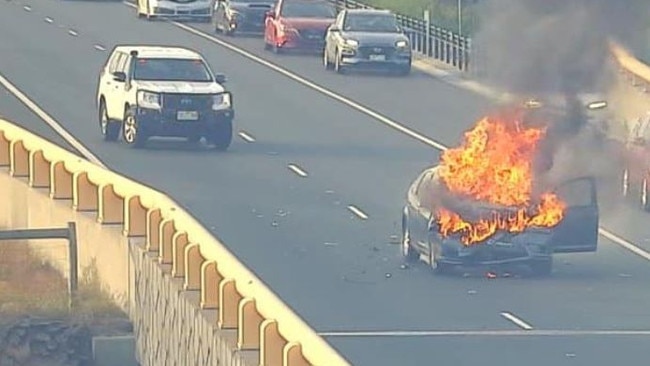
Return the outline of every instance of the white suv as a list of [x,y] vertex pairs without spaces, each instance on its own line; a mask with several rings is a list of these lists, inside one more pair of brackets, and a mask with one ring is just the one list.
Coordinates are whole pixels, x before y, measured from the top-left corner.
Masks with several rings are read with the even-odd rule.
[[136,0],[136,10],[139,18],[145,17],[149,19],[160,16],[166,18],[187,18],[196,19],[205,22],[211,22],[213,11],[213,0]]
[[149,138],[154,136],[169,137],[185,137],[196,143],[203,137],[218,150],[226,150],[231,143],[234,112],[231,94],[221,85],[227,80],[223,74],[214,74],[205,60],[199,53],[185,48],[157,46],[116,46],[100,73],[96,100],[101,131],[105,141],[116,141],[120,135],[125,142],[134,147],[142,147]]

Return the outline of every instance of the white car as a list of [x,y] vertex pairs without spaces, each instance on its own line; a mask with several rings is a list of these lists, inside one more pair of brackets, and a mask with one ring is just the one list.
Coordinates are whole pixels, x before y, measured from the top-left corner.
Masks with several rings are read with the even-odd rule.
[[147,19],[151,19],[156,17],[173,18],[194,19],[206,22],[210,22],[212,18],[214,6],[213,5],[214,0],[136,0],[136,10],[139,18],[145,17]]
[[205,59],[197,52],[186,48],[157,46],[129,46],[123,45],[114,48],[100,73],[96,97],[99,123],[104,140],[115,141],[121,136],[123,141],[134,147],[142,147],[151,136],[184,137],[196,143],[203,137],[218,150],[226,150],[231,143],[234,112],[231,94],[222,85],[226,80],[225,75],[213,73]]

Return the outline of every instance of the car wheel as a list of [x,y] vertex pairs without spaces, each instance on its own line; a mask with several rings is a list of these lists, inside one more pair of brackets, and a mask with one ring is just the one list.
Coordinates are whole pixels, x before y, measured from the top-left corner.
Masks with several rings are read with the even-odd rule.
[[99,123],[101,132],[103,136],[104,141],[115,141],[118,139],[120,131],[120,125],[118,122],[110,120],[108,116],[105,103],[103,99],[100,101],[99,114]]
[[551,256],[549,259],[542,260],[538,260],[530,263],[530,268],[533,276],[538,276],[542,277],[551,275],[553,263]]
[[330,63],[329,56],[327,49],[327,47],[326,47],[323,53],[323,64],[325,69],[327,70],[331,70],[333,69],[333,65]]
[[206,138],[209,144],[214,145],[215,150],[220,151],[224,151],[228,149],[232,141],[232,121],[227,121],[215,127],[208,132],[208,136]]
[[125,113],[124,120],[122,124],[122,136],[124,141],[130,146],[134,148],[139,148],[143,147],[146,142],[147,138],[145,134],[139,128],[137,118],[133,111],[127,110]]
[[341,63],[341,58],[342,58],[340,50],[337,49],[334,62],[334,69],[337,73],[341,74],[345,73],[345,69],[343,65]]
[[416,262],[419,258],[419,253],[411,247],[410,242],[410,231],[408,227],[408,220],[405,215],[403,215],[402,224],[401,252],[406,262],[411,263]]
[[641,185],[640,192],[640,205],[642,210],[646,212],[650,211],[650,204],[648,201],[648,187],[647,178],[644,178]]

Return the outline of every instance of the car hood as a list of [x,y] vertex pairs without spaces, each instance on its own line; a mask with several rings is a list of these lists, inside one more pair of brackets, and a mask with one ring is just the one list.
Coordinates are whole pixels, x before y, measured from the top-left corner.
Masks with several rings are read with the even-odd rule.
[[334,18],[282,18],[282,23],[297,29],[313,29],[324,30],[332,24],[335,20]]
[[405,35],[401,33],[387,32],[386,33],[380,32],[342,32],[342,36],[347,39],[352,39],[357,41],[361,44],[389,44],[392,46],[396,42],[400,40],[408,41],[408,39]]
[[149,81],[143,82],[138,82],[139,89],[148,90],[148,91],[164,93],[175,93],[198,94],[213,94],[225,91],[222,85],[215,83],[189,82],[167,81]]

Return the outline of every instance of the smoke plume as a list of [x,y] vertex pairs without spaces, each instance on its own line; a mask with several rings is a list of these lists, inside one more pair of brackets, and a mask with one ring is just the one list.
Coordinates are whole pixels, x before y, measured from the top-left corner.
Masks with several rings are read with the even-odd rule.
[[527,94],[554,93],[571,94],[585,92],[599,92],[608,86],[608,36],[627,44],[636,44],[643,35],[643,30],[650,8],[647,0],[484,0],[479,6],[480,29],[474,40],[480,54],[481,68],[490,82],[512,92]]

